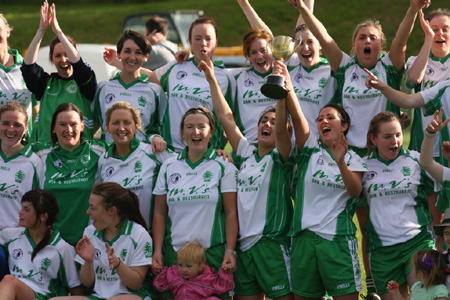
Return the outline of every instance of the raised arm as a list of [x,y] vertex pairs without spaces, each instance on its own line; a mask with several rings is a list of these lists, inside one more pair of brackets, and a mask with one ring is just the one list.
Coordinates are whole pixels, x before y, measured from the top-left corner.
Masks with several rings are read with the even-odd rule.
[[270,29],[265,23],[259,16],[250,4],[248,0],[238,0],[238,2],[241,8],[250,24],[250,26],[254,29],[258,29],[262,31],[265,31],[269,33],[273,36],[273,35]]
[[418,84],[422,82],[425,72],[434,37],[434,32],[431,28],[428,21],[424,19],[424,15],[421,9],[419,12],[419,19],[423,30],[425,35],[424,43],[416,59],[412,65],[408,70],[407,76],[407,80],[413,84]]
[[337,71],[343,56],[341,49],[339,47],[334,40],[328,33],[324,26],[312,13],[304,2],[303,0],[287,0],[299,11],[312,34],[317,38],[328,61],[332,70],[335,72]]
[[[314,5],[314,0],[303,0],[306,6],[307,6],[311,13],[313,13]],[[296,27],[300,26],[301,25],[305,24],[305,22],[301,14],[299,14],[299,16],[297,20]]]
[[370,75],[366,80],[366,85],[369,89],[374,88],[380,90],[385,97],[389,99],[392,103],[402,108],[415,108],[423,106],[425,104],[422,96],[420,93],[412,94],[406,94],[400,91],[394,89],[389,86],[381,81],[372,73],[366,69],[363,69]]
[[407,44],[407,41],[413,29],[415,20],[418,12],[420,10],[428,5],[428,0],[410,0],[410,5],[407,11],[405,16],[400,24],[395,37],[391,43],[391,47],[389,52],[389,56],[397,72],[402,72],[405,61],[405,56]]
[[46,0],[40,8],[40,24],[38,29],[34,37],[29,46],[24,59],[24,63],[28,65],[32,64],[36,62],[38,52],[42,39],[51,22],[51,15],[48,14],[49,8],[48,2]]
[[214,66],[212,61],[206,54],[202,54],[203,56],[202,60],[198,66],[199,70],[203,71],[206,79],[210,86],[210,91],[214,108],[215,113],[219,122],[224,130],[226,134],[234,152],[237,152],[238,146],[240,141],[243,136],[241,132],[237,126],[232,112],[226,100],[223,95],[219,85],[215,77],[214,72]]
[[424,138],[421,147],[420,161],[420,165],[434,178],[437,183],[442,184],[443,178],[443,169],[444,167],[433,159],[433,150],[434,140],[435,134],[447,126],[448,122],[450,122],[450,118],[448,118],[444,121],[442,121],[443,112],[443,108],[441,107],[440,111],[436,111],[434,114],[434,118],[427,126],[425,130]]

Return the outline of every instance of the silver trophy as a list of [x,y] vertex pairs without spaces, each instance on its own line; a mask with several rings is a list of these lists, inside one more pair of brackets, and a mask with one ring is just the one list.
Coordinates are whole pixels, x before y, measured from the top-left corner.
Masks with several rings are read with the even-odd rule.
[[[270,40],[267,44],[267,48],[272,42],[272,57],[276,60],[280,60],[285,61],[289,60],[292,55],[297,49],[301,42],[301,36],[294,40],[292,37],[286,36],[277,36]],[[276,74],[269,75],[265,84],[261,88],[262,94],[269,98],[276,99],[282,99],[286,98],[288,93],[285,88],[284,77],[280,75]],[[297,46],[295,45],[298,40]]]

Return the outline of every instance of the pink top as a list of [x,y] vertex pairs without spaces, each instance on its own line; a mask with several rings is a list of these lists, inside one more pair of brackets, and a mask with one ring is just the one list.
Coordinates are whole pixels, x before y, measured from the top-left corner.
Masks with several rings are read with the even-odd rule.
[[[234,287],[233,274],[225,273],[221,267],[216,275],[213,270],[207,263],[202,273],[195,277],[190,279],[185,279],[179,274],[177,264],[170,267],[164,267],[163,271],[154,279],[153,283],[157,290],[161,292],[170,290],[176,300],[187,299],[195,300],[206,299],[214,294],[222,294],[231,291]],[[209,298],[212,299],[219,299],[217,298]]]

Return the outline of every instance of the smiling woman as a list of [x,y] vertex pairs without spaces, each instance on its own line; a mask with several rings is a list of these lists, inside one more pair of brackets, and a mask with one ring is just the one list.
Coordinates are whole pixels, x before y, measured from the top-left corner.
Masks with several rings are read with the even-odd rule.
[[[28,49],[21,69],[27,86],[36,96],[40,103],[40,110],[36,121],[32,136],[32,141],[50,142],[50,133],[49,129],[52,116],[56,108],[59,104],[68,102],[76,104],[83,112],[85,117],[84,121],[86,128],[84,132],[88,138],[92,139],[93,123],[92,113],[90,106],[94,96],[97,84],[94,72],[89,65],[85,64],[81,58],[75,47],[75,42],[69,37],[65,35],[59,26],[56,16],[56,11],[54,3],[50,8],[50,14],[48,13],[49,9],[49,4],[45,1],[41,9],[41,14],[40,25]],[[52,25],[52,29],[56,36],[52,41],[50,45],[50,60],[55,66],[58,73],[46,74],[41,67],[35,63],[40,44],[45,33],[50,25]]]

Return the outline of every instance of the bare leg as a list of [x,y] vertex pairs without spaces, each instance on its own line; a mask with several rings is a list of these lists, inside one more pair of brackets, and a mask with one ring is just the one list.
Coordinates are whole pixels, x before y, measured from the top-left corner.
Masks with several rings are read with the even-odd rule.
[[236,300],[263,300],[264,298],[264,294],[262,293],[258,294],[249,296],[245,296],[236,294],[235,297]]
[[333,297],[334,300],[358,300],[359,293],[355,292],[355,293],[348,294],[346,295]]
[[6,275],[0,283],[0,300],[9,300],[13,299],[18,300],[35,300],[35,296],[33,290],[24,283],[12,275]]
[[299,295],[293,294],[294,298],[294,300],[319,300],[323,299],[321,297],[317,298],[308,298],[300,296]]

